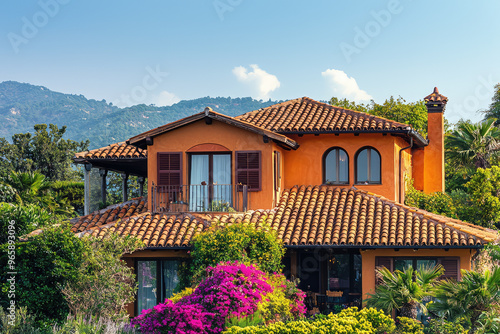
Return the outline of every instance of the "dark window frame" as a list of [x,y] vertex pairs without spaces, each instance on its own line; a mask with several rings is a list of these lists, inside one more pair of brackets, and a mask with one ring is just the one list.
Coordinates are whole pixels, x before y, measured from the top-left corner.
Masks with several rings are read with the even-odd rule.
[[[371,146],[363,146],[356,152],[354,162],[355,160],[354,169],[355,185],[382,185],[382,157],[379,151],[375,148]],[[365,150],[369,150],[367,152],[367,175],[368,181],[358,181],[358,162],[359,154]],[[379,158],[380,181],[371,181],[371,150],[374,150],[378,154]]]
[[[350,183],[350,172],[349,159],[350,161],[349,155],[346,150],[341,147],[335,146],[336,147],[332,147],[325,151],[322,158],[323,180],[323,184],[336,185],[349,185]],[[337,181],[339,177],[340,164],[339,153],[341,151],[342,151],[346,154],[347,160],[346,162],[347,166],[347,181],[345,182],[335,181],[327,183],[326,176],[327,169],[326,162],[328,156],[332,151],[336,151],[337,155],[337,158],[335,162],[336,164],[336,171]]]
[[[139,261],[156,261],[156,288],[157,294],[156,296],[157,302],[155,306],[161,303],[166,299],[162,297],[163,291],[163,280],[161,276],[162,274],[162,264],[161,266],[162,261],[176,261],[180,264],[187,259],[186,258],[180,257],[154,257],[152,258],[146,257],[142,258],[134,258],[134,263],[135,283],[139,285],[138,270],[139,270],[138,265]],[[136,316],[140,314],[138,308],[138,303],[139,295],[138,297],[138,290],[136,296],[134,303],[134,315]]]
[[[258,187],[253,187],[255,188],[248,187],[248,192],[252,192],[261,191],[262,189],[262,151],[258,150],[243,150],[241,151],[235,151],[235,182],[237,185],[240,183],[239,180],[239,175],[238,177],[239,172],[248,172],[258,170],[259,175],[258,176],[258,183],[259,183]],[[239,168],[238,163],[238,155],[241,154],[247,154],[250,153],[258,153],[259,165],[258,169],[256,168]],[[237,187],[237,191],[242,191],[242,187]]]
[[233,155],[231,151],[225,152],[220,152],[216,151],[218,152],[195,152],[189,153],[188,151],[188,184],[191,185],[191,177],[192,165],[192,161],[191,157],[194,155],[208,155],[209,157],[209,181],[208,185],[212,185],[213,183],[213,156],[216,155],[230,155],[230,159],[231,185],[233,181]]

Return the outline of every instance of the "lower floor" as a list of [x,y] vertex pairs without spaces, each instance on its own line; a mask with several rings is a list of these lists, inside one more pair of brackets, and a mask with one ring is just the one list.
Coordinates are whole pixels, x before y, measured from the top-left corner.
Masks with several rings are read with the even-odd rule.
[[[297,281],[299,288],[306,292],[306,303],[311,312],[336,312],[343,308],[351,306],[362,306],[363,300],[367,298],[367,294],[375,291],[376,281],[375,268],[384,266],[391,270],[402,270],[408,267],[418,268],[422,266],[442,265],[445,270],[444,278],[460,279],[460,269],[470,270],[473,256],[477,250],[465,248],[444,249],[440,248],[418,248],[413,249],[377,248],[370,249],[350,248],[336,248],[296,246],[288,248],[283,260],[284,272],[288,279]],[[136,301],[128,306],[130,317],[140,314],[142,310],[151,308],[171,296],[178,284],[178,272],[180,264],[189,257],[187,249],[174,250],[170,249],[163,250],[143,250],[123,257],[128,265],[134,268],[137,276],[138,289]]]

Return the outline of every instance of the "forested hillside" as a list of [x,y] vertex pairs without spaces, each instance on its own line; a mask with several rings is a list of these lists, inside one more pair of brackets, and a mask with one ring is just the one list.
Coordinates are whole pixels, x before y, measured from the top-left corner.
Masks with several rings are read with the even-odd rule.
[[181,101],[171,106],[163,107],[142,104],[126,108],[119,108],[104,100],[100,101],[86,98],[82,95],[65,94],[52,91],[45,87],[11,81],[7,81],[0,84],[0,136],[10,139],[13,134],[18,133],[32,132],[35,124],[43,123],[47,124],[51,123],[60,126],[67,126],[66,138],[78,141],[90,139],[90,148],[96,148],[127,139],[132,136],[167,123],[202,111],[208,106],[217,111],[227,115],[234,116],[274,104],[277,101],[270,101],[262,102],[251,98],[209,97]]

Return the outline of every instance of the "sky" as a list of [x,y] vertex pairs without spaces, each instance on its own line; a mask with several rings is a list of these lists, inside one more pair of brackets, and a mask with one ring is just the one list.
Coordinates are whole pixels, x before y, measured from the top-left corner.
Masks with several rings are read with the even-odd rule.
[[401,96],[408,102],[420,100],[432,92],[436,85],[449,100],[445,115],[452,123],[461,119],[482,120],[482,115],[476,111],[486,109],[491,102],[494,85],[500,82],[500,37],[500,1],[425,1],[397,0],[381,1],[315,0],[311,1],[279,0],[149,0],[143,1],[119,0],[24,0],[20,1],[3,1],[0,5],[0,81],[14,80],[47,87],[52,90],[110,102],[121,107],[142,103],[164,106],[182,100],[209,96],[252,97],[258,99],[286,100],[306,96],[318,100],[328,100],[334,96],[362,102],[374,101],[380,103],[391,96]]

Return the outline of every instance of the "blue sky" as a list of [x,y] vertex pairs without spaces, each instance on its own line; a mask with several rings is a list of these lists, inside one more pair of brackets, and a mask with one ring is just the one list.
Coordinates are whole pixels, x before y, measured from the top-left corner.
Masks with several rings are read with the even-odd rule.
[[306,96],[320,100],[327,100],[334,96],[362,101],[372,99],[381,102],[392,95],[415,101],[431,93],[435,85],[449,100],[446,116],[453,122],[461,118],[478,120],[482,117],[476,111],[487,107],[491,101],[494,84],[500,82],[500,68],[499,64],[500,2],[414,1],[407,0],[373,1],[322,0],[312,1],[209,0],[129,1],[26,0],[22,1],[4,1],[0,6],[0,81],[13,80],[44,86],[56,91],[84,95],[89,98],[104,99],[120,106],[141,103],[167,105],[179,100],[210,96],[252,97],[262,99],[288,99]]

